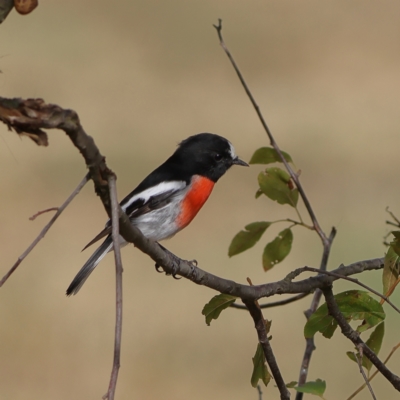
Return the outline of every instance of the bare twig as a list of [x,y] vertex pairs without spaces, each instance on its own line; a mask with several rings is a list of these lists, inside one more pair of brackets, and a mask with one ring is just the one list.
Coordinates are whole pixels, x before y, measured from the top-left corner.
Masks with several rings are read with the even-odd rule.
[[0,283],[0,287],[6,282],[11,275],[17,268],[19,265],[27,256],[44,236],[45,236],[47,232],[65,209],[85,185],[89,179],[89,174],[87,174],[71,194],[62,205],[58,208],[56,213],[51,219],[48,224],[44,227],[40,233],[27,249],[20,255],[15,263],[11,268],[1,280]]
[[112,233],[116,272],[116,320],[115,327],[114,350],[114,355],[113,364],[109,386],[107,393],[103,397],[104,400],[114,400],[114,398],[120,365],[121,344],[122,330],[122,303],[123,299],[122,292],[122,276],[123,270],[120,249],[119,218],[120,209],[117,197],[116,182],[116,177],[110,174],[108,181],[110,189],[111,207]]
[[261,386],[259,385],[257,385],[257,389],[259,397],[257,398],[260,400],[262,400],[262,393],[263,395],[261,388]]
[[39,211],[35,214],[30,217],[29,216],[29,220],[33,221],[34,220],[39,216],[45,213],[53,211],[58,211],[59,208],[57,207],[52,207],[47,209]]
[[277,152],[290,175],[291,178],[299,191],[313,224],[314,228],[317,232],[323,242],[327,242],[328,239],[319,224],[315,214],[299,180],[298,174],[295,173],[288,162],[287,162],[273,136],[261,112],[259,107],[252,94],[239,68],[224,41],[222,34],[222,21],[220,18],[218,25],[213,25],[217,31],[220,44],[228,57],[243,87],[255,110],[262,125],[268,136],[271,145]]
[[393,386],[396,390],[400,391],[400,377],[392,373],[378,357],[365,343],[360,337],[359,332],[354,331],[341,312],[335,301],[331,286],[322,288],[330,315],[335,319],[340,327],[343,334],[346,337],[358,348],[362,348],[363,353],[381,373]]
[[[360,373],[361,373],[364,380],[374,400],[377,400],[369,381],[366,375],[362,365],[362,355],[359,353],[355,354],[357,353],[352,353],[356,360],[359,367]],[[361,350],[362,352],[362,347]]]
[[[346,400],[351,400],[367,386],[367,384],[365,383],[359,387],[353,394],[349,396]],[[386,364],[390,359],[396,350],[400,348],[400,343],[397,344],[397,345],[393,347],[391,351],[387,357],[384,361],[385,366]],[[376,370],[369,378],[369,383],[379,372],[379,370]]]
[[[309,295],[311,293],[301,293],[299,294],[283,300],[267,303],[263,304],[259,304],[260,309],[271,308],[288,304],[299,300]],[[246,306],[240,304],[232,303],[230,307],[239,309],[243,310],[247,310]]]
[[249,301],[242,299],[242,300],[247,307],[253,319],[257,333],[259,342],[262,346],[265,357],[279,390],[281,400],[290,400],[290,394],[285,384],[277,363],[274,355],[269,341],[264,318],[260,309],[257,304],[253,301]]
[[387,224],[389,224],[393,225],[397,227],[400,227],[400,220],[395,216],[393,212],[389,210],[389,207],[386,207],[386,212],[392,217],[395,222],[396,223],[394,223],[390,221],[386,221]]

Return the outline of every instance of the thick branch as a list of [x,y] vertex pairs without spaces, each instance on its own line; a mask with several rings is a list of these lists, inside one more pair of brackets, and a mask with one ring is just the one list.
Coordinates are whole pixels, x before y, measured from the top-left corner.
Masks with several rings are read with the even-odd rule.
[[15,130],[18,134],[28,136],[38,144],[46,146],[48,143],[46,133],[41,129],[61,129],[67,134],[84,158],[95,186],[95,191],[99,195],[108,214],[110,216],[111,205],[108,185],[107,181],[108,177],[111,172],[106,165],[105,158],[101,154],[92,137],[86,134],[75,111],[67,109],[63,109],[57,105],[51,104],[47,104],[41,99],[29,99],[25,100],[20,98],[8,99],[0,97],[0,120],[6,124],[10,129]]

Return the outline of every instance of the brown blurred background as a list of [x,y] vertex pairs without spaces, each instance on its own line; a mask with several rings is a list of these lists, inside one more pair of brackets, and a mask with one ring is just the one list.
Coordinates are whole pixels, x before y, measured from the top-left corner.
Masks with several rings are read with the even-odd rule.
[[[24,17],[13,11],[0,27],[0,94],[5,97],[38,97],[77,111],[87,132],[93,136],[112,169],[117,173],[120,197],[124,196],[148,173],[171,154],[180,140],[199,131],[211,131],[231,139],[239,155],[248,161],[255,149],[268,144],[266,136],[226,57],[220,47],[212,24],[223,18],[224,36],[282,149],[291,154],[302,173],[301,179],[325,232],[335,225],[338,229],[329,267],[382,256],[387,205],[400,217],[397,164],[399,143],[400,63],[400,3],[396,1],[199,1],[42,1],[32,14]],[[80,253],[81,248],[103,227],[105,214],[89,183],[44,239],[0,291],[0,398],[16,400],[35,399],[99,399],[106,391],[111,367],[114,329],[114,260],[109,255],[75,298],[65,298],[65,289],[91,252]],[[257,337],[248,314],[229,309],[207,328],[201,313],[202,307],[215,293],[184,280],[177,281],[155,273],[153,262],[132,247],[124,248],[124,312],[122,364],[117,391],[117,399],[257,399],[256,391],[249,384]],[[197,259],[201,268],[243,283],[248,275],[256,284],[280,279],[292,269],[303,265],[318,266],[322,248],[316,234],[296,228],[292,255],[266,275],[261,269],[261,250],[285,225],[274,226],[254,249],[228,260],[227,254],[230,239],[249,222],[295,217],[293,210],[262,198],[254,200],[260,166],[247,169],[233,168],[217,185],[211,198],[196,220],[182,233],[164,244],[183,258]],[[39,210],[60,205],[87,172],[81,157],[62,132],[51,131],[49,148],[41,148],[0,126],[0,200],[1,276],[6,272],[51,216],[45,215],[32,222],[27,218]],[[328,383],[326,399],[344,399],[363,381],[356,367],[344,354],[353,347],[337,333],[330,342],[319,336],[308,379],[324,378]],[[297,380],[304,343],[302,331],[310,298],[296,304],[266,311],[265,317],[272,320],[272,344],[286,382]],[[381,354],[384,358],[398,339],[398,318],[389,310],[387,333]],[[398,394],[379,376],[372,384],[379,398],[394,398]],[[381,290],[379,272],[365,275],[365,282]],[[280,396],[272,383],[265,391],[265,398],[276,399]],[[337,292],[354,286],[342,282],[334,287]]]

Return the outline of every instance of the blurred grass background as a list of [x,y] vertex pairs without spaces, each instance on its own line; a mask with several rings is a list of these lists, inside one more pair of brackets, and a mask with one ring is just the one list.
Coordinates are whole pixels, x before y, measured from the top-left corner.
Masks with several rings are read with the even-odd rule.
[[[219,44],[212,24],[222,17],[224,36],[282,149],[290,153],[301,172],[301,179],[323,228],[328,234],[332,225],[338,228],[329,267],[382,256],[387,205],[400,217],[397,166],[399,133],[400,3],[396,1],[222,1],[93,1],[42,1],[31,15],[23,17],[13,11],[0,27],[0,92],[3,97],[38,97],[77,111],[87,132],[93,136],[112,169],[118,174],[119,196],[124,197],[142,178],[172,153],[179,141],[192,134],[209,130],[231,139],[241,157],[248,160],[255,149],[268,144],[262,128]],[[77,297],[65,298],[64,291],[91,251],[79,251],[104,226],[105,214],[89,183],[44,239],[0,291],[0,399],[99,399],[106,391],[111,367],[114,329],[114,279],[113,258],[109,256],[94,273]],[[132,247],[124,249],[124,314],[122,364],[117,391],[117,399],[257,399],[257,392],[249,385],[256,340],[252,322],[247,313],[229,310],[208,328],[200,312],[213,293],[208,289],[156,274],[151,261]],[[233,168],[218,184],[199,217],[182,233],[164,244],[183,258],[197,259],[203,269],[243,283],[248,275],[256,284],[280,279],[292,269],[303,265],[318,266],[322,248],[316,234],[296,229],[291,257],[265,275],[260,265],[262,248],[284,225],[274,227],[254,249],[228,260],[227,251],[232,236],[250,222],[295,216],[292,210],[262,198],[254,200],[260,166],[247,169]],[[30,223],[28,217],[40,210],[61,204],[86,172],[82,159],[63,132],[49,131],[50,147],[40,148],[0,126],[0,204],[1,276],[5,273],[50,218],[47,214]],[[353,347],[337,333],[329,343],[318,335],[308,380],[325,379],[328,383],[326,399],[344,399],[363,381],[356,366],[344,354]],[[297,380],[304,347],[302,312],[309,307],[310,298],[294,304],[264,312],[265,317],[272,320],[272,344],[286,382]],[[398,341],[395,316],[390,310],[382,359]],[[396,392],[379,376],[372,383],[379,398],[395,398]],[[363,281],[381,290],[379,273],[368,273]],[[272,383],[264,392],[265,398],[278,399],[278,392]],[[339,282],[335,292],[354,286]]]

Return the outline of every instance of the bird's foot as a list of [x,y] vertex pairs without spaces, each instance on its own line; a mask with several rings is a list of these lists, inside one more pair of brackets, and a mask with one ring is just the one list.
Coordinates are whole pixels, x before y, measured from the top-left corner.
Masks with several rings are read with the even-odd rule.
[[182,279],[179,277],[177,277],[179,270],[180,259],[163,246],[162,245],[158,243],[161,248],[162,248],[164,252],[168,254],[172,262],[172,271],[170,272],[166,272],[163,267],[156,263],[155,267],[157,272],[161,273],[163,272],[168,276],[173,275],[171,276],[175,279]]

